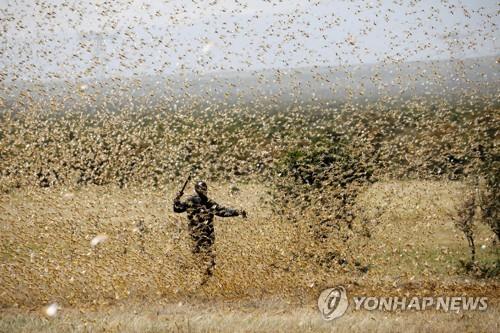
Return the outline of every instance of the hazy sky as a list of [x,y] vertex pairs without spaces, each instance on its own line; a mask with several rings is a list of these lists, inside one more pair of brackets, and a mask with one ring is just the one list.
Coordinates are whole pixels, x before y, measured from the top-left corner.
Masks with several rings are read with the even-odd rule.
[[330,65],[471,57],[498,54],[499,7],[495,1],[301,1],[292,0],[272,1],[247,0],[233,1],[66,1],[0,0],[0,70],[6,78],[34,79],[91,77],[105,75],[109,76],[182,73],[203,73],[224,70],[246,70],[266,68],[285,68],[316,65]]

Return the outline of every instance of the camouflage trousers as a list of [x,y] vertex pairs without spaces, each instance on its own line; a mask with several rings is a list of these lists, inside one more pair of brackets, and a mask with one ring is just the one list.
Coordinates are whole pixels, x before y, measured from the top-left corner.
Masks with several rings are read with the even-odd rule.
[[211,234],[196,232],[194,230],[190,233],[193,244],[192,252],[195,256],[199,262],[200,267],[205,268],[205,276],[209,277],[213,275],[213,271],[215,267],[215,254],[213,251],[214,238],[213,234]]

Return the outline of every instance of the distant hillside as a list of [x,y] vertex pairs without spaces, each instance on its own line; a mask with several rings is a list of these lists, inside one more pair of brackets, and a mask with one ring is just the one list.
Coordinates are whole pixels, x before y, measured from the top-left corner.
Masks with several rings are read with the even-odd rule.
[[222,72],[206,74],[201,76],[188,75],[184,76],[148,76],[136,79],[128,78],[110,78],[99,81],[88,80],[80,82],[55,81],[41,84],[22,82],[4,88],[0,95],[8,106],[15,101],[23,101],[23,97],[28,95],[37,102],[58,101],[71,108],[86,105],[91,109],[104,105],[108,108],[112,106],[119,108],[125,105],[140,107],[147,107],[161,105],[174,109],[183,105],[251,103],[273,102],[277,104],[284,103],[303,103],[319,101],[341,102],[350,101],[369,101],[387,99],[405,100],[410,97],[433,96],[452,98],[463,95],[483,95],[496,97],[499,84],[497,57],[482,57],[462,60],[454,60],[422,61],[396,64],[392,63],[382,63],[340,67],[323,67],[315,66],[298,68],[289,70],[275,69],[246,72]]

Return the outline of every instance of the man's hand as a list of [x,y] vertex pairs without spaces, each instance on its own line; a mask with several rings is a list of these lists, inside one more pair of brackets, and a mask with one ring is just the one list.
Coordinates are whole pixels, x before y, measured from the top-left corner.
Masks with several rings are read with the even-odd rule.
[[247,212],[244,210],[239,210],[239,216],[240,214],[243,218],[247,218]]
[[175,201],[179,201],[182,196],[183,196],[183,192],[178,192],[175,197],[174,199]]

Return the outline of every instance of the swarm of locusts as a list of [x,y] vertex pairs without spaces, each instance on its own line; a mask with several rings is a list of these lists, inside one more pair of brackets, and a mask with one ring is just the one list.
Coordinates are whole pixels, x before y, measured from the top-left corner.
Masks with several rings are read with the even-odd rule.
[[[233,109],[213,115],[190,110],[166,111],[162,109],[87,113],[68,112],[56,114],[33,109],[23,112],[2,112],[1,179],[3,202],[1,252],[8,265],[2,266],[2,279],[9,288],[2,298],[4,302],[36,303],[69,296],[70,302],[112,301],[135,295],[169,296],[195,292],[202,273],[190,253],[189,242],[183,218],[172,215],[171,201],[188,172],[215,185],[215,196],[250,211],[251,220],[239,222],[220,222],[216,244],[218,259],[215,284],[205,287],[215,294],[247,294],[249,289],[272,292],[273,288],[325,284],[330,275],[350,271],[362,276],[378,264],[370,255],[370,236],[377,223],[376,214],[365,214],[370,207],[356,205],[358,195],[376,182],[389,179],[462,181],[469,184],[466,191],[478,204],[449,211],[451,217],[470,242],[473,218],[463,210],[481,208],[480,218],[498,234],[498,192],[495,186],[499,167],[493,137],[498,136],[498,108],[487,102],[479,108],[442,103],[434,107],[421,101],[382,110],[368,106],[353,111],[353,106],[333,111],[318,107],[297,107],[271,112],[264,109]],[[257,277],[269,273],[273,276],[271,285]],[[26,203],[24,197],[34,198]]]
[[[180,298],[190,294],[214,297],[255,297],[277,293],[315,297],[318,291],[339,281],[357,286],[392,287],[402,293],[401,280],[410,281],[425,290],[425,281],[449,283],[449,275],[471,275],[479,279],[497,277],[499,266],[498,258],[489,266],[478,261],[478,225],[486,226],[493,236],[487,246],[499,246],[499,144],[498,61],[495,56],[474,58],[465,51],[476,48],[476,39],[491,40],[496,30],[491,17],[483,6],[474,12],[452,6],[445,10],[476,18],[485,32],[469,35],[462,46],[457,30],[438,36],[445,48],[420,43],[390,55],[377,55],[377,66],[345,64],[371,51],[357,40],[390,19],[390,13],[376,4],[355,6],[353,17],[363,19],[362,30],[339,41],[330,41],[328,33],[348,21],[335,15],[313,19],[300,5],[263,30],[246,28],[230,20],[248,9],[238,2],[223,14],[202,7],[198,13],[213,13],[212,21],[222,22],[205,38],[196,38],[200,45],[185,45],[183,36],[155,30],[166,10],[144,5],[134,11],[147,13],[140,20],[129,7],[104,3],[94,8],[99,19],[85,24],[101,26],[103,33],[85,32],[63,60],[53,53],[70,41],[39,38],[36,45],[25,42],[0,48],[8,70],[0,69],[0,306],[50,304],[46,313],[55,314],[61,304],[111,303],[130,298]],[[208,185],[210,198],[236,209],[215,207],[215,242],[212,254],[217,258],[207,283],[192,252],[187,218],[173,213],[189,211],[193,198],[181,202],[178,192],[188,175],[193,175],[185,194],[192,194],[195,183]],[[11,9],[0,9],[7,19],[0,26],[9,35],[31,24],[50,29],[59,11],[72,11],[67,28],[91,15],[76,15],[86,6],[64,4],[58,8],[36,2],[44,20],[25,22]],[[318,50],[303,53],[309,37],[334,46],[338,67],[331,66]],[[453,247],[444,242],[426,243],[432,228],[444,228],[450,220],[456,225]],[[465,56],[432,62],[414,61],[413,55],[433,50]],[[269,65],[269,70],[251,70],[239,80],[232,59]],[[173,25],[188,27],[194,23],[183,5],[167,16]],[[254,54],[246,49],[211,55],[214,49],[229,50],[242,38],[258,48]],[[249,27],[263,27],[258,11],[247,17]],[[406,40],[421,33],[418,23],[404,31]],[[397,49],[405,42],[390,32],[390,49]],[[377,11],[376,23],[363,18],[364,11]],[[438,9],[432,7],[428,19],[440,21]],[[23,49],[34,51],[40,63],[30,64],[31,54]],[[319,23],[298,28],[294,24],[308,20]],[[222,216],[244,216],[248,219],[218,219]],[[141,25],[142,38],[133,24]],[[129,15],[124,25],[119,15]],[[293,69],[282,69],[291,60]],[[219,55],[221,66],[212,65]],[[294,28],[289,31],[281,29],[288,24]],[[280,61],[265,63],[269,57]],[[404,16],[420,15],[409,11]]]

